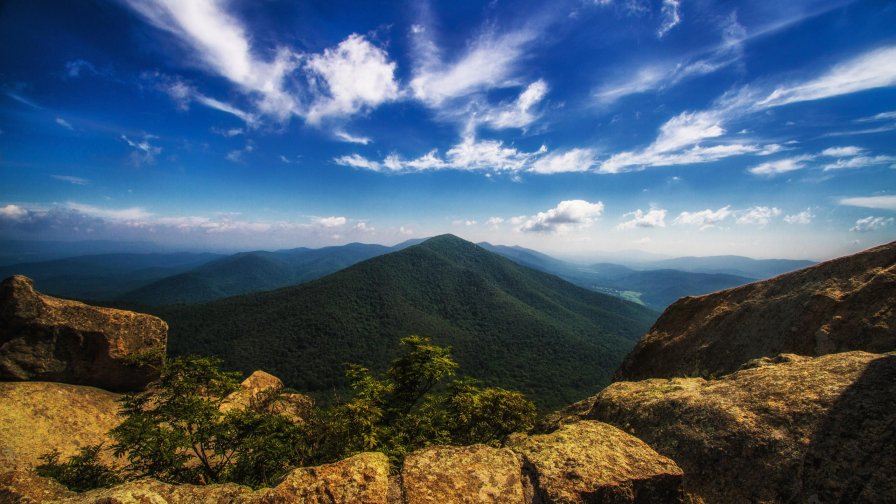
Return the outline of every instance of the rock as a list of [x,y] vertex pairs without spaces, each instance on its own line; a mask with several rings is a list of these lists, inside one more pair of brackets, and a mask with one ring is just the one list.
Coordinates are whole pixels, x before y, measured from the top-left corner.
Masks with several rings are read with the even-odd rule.
[[76,495],[54,480],[42,477],[30,470],[19,470],[0,471],[0,502],[11,504],[39,504],[50,501],[55,501]]
[[128,391],[141,389],[155,377],[149,367],[139,366],[133,363],[133,358],[140,355],[153,356],[160,361],[164,356],[167,340],[167,324],[157,317],[121,310],[91,306],[83,303],[46,296],[35,292],[31,280],[23,276],[15,276],[5,279],[0,286],[0,380],[22,380],[51,381],[94,386],[113,391]]
[[282,393],[284,386],[280,379],[268,373],[259,370],[254,372],[241,383],[240,390],[232,393],[225,399],[220,408],[223,413],[237,409],[252,407],[264,411],[285,416],[295,423],[303,423],[310,413],[314,405],[313,399],[308,396],[297,393]]
[[681,501],[682,471],[675,462],[659,454],[644,442],[613,426],[600,422],[586,420],[562,426],[554,433],[512,438],[509,447],[522,455],[535,487],[536,498],[546,502],[579,503],[603,502],[612,503],[656,502],[672,503]]
[[220,408],[224,413],[236,409],[244,409],[260,401],[266,400],[268,395],[273,395],[278,393],[283,389],[284,385],[280,379],[264,371],[257,370],[242,382],[239,389],[226,397]]
[[417,451],[406,457],[402,471],[402,479],[408,504],[434,504],[475,503],[522,504],[524,500],[520,458],[512,451],[505,448],[494,448],[484,445],[460,446],[440,446]]
[[614,377],[614,381],[683,376],[720,376],[737,370],[745,363],[753,359],[787,353],[812,356],[855,350],[880,353],[896,350],[896,241],[854,255],[840,258],[768,280],[699,297],[686,297],[669,306],[655,324],[626,358]]
[[[31,468],[41,463],[39,457],[55,448],[59,450],[63,459],[77,453],[81,447],[103,443],[112,444],[106,433],[121,422],[122,418],[118,416],[119,407],[117,400],[120,395],[90,387],[47,382],[0,382],[0,466],[7,467]],[[103,461],[112,462],[111,454],[103,453]]]
[[271,503],[296,503],[319,504],[353,503],[362,504],[387,504],[390,486],[388,457],[381,453],[363,453],[338,462],[315,467],[295,469],[285,477],[283,481],[272,489],[259,491],[252,502]]
[[848,352],[814,358],[791,355],[761,361],[758,365],[712,381],[699,378],[656,379],[614,383],[597,396],[593,410],[585,415],[623,428],[647,442],[659,452],[675,460],[685,470],[685,490],[708,502],[891,502],[896,492],[896,472],[892,463],[896,439],[896,354],[881,355],[862,352]]
[[192,485],[173,485],[147,478],[138,480],[126,482],[111,488],[93,490],[55,501],[61,504],[92,504],[96,503],[109,504],[155,503],[181,504],[213,502],[220,503],[252,503],[255,495],[250,488],[233,484],[208,485],[204,486]]

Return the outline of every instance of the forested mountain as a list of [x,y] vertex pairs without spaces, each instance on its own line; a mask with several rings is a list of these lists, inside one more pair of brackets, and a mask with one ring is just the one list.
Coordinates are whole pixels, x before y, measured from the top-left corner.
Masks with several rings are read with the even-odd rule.
[[289,386],[322,394],[343,388],[345,363],[359,363],[380,371],[397,355],[399,338],[414,334],[430,337],[438,344],[451,346],[463,373],[479,378],[487,384],[523,390],[543,407],[555,407],[580,399],[606,384],[626,353],[655,320],[657,313],[637,304],[577,287],[559,278],[520,265],[456,237],[444,234],[403,250],[371,259],[323,278],[277,291],[245,295],[203,304],[160,308],[153,310],[170,324],[169,352],[173,354],[203,353],[222,356],[226,365],[246,372],[261,368],[282,378]]
[[726,256],[683,257],[644,263],[639,266],[644,269],[673,269],[691,272],[706,273],[714,274],[719,273],[747,277],[755,279],[765,279],[814,265],[814,262],[806,260],[774,259],[756,259],[740,256],[728,255]]
[[113,299],[131,290],[166,277],[190,270],[220,257],[218,254],[206,253],[110,253],[106,254],[89,255],[44,261],[22,263],[0,267],[0,278],[6,278],[13,275],[24,275],[31,278],[38,289],[45,293],[61,297],[100,300]]

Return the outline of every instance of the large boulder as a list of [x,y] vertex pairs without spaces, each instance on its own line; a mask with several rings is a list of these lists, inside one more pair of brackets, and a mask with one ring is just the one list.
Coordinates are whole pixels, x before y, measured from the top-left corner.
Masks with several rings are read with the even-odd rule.
[[227,396],[221,405],[220,410],[225,413],[230,411],[248,408],[252,408],[269,413],[285,416],[295,423],[300,424],[305,422],[314,406],[314,402],[312,398],[303,394],[292,392],[283,392],[284,384],[279,378],[261,370],[257,370],[242,382],[239,389]]
[[536,501],[574,504],[598,502],[605,503],[676,503],[682,499],[682,471],[674,461],[659,454],[644,442],[621,430],[605,423],[586,420],[562,426],[554,433],[512,438],[509,447],[523,456],[526,468],[534,484]]
[[449,504],[472,503],[521,504],[525,502],[520,459],[513,451],[505,448],[494,448],[483,445],[466,446],[440,446],[417,451],[407,456],[401,473],[407,504]]
[[891,502],[896,493],[896,472],[892,463],[896,445],[896,355],[849,352],[814,358],[788,355],[754,361],[749,368],[715,380],[696,378],[655,379],[614,383],[596,397],[591,411],[581,416],[597,419],[627,430],[679,464],[685,472],[685,489],[709,502]]
[[113,391],[128,391],[141,389],[155,377],[151,367],[139,365],[133,361],[139,356],[149,357],[160,362],[164,355],[167,341],[167,323],[156,317],[124,310],[96,307],[78,302],[41,295],[34,290],[31,280],[23,276],[15,276],[5,279],[0,286],[0,380],[22,380],[51,381],[94,386]]
[[341,461],[315,467],[295,469],[290,473],[275,488],[260,491],[253,497],[251,502],[276,503],[334,504],[339,503],[374,504],[387,504],[390,484],[388,459],[383,453],[363,453]]
[[812,356],[855,350],[879,353],[896,350],[896,241],[853,255],[840,258],[768,280],[699,297],[686,297],[669,306],[655,324],[626,358],[614,377],[615,381],[632,381],[649,378],[693,376],[718,376],[736,371],[743,364],[753,359],[787,353]]
[[52,479],[38,476],[33,470],[14,469],[12,470],[0,470],[0,502],[10,504],[38,504],[56,501],[77,495]]
[[[75,454],[83,447],[103,443],[109,446],[111,441],[106,433],[121,422],[122,418],[118,416],[119,407],[117,394],[90,387],[48,382],[0,382],[0,467],[11,468],[31,468],[41,463],[40,456],[55,449],[59,450],[63,459]],[[104,462],[112,463],[112,456],[105,450],[102,454]]]

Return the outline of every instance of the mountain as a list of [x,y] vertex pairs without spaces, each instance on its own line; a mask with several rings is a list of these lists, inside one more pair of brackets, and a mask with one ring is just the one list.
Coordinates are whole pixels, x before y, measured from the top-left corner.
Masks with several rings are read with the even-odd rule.
[[32,279],[39,290],[48,294],[62,297],[82,299],[113,299],[129,291],[151,282],[189,270],[220,257],[216,254],[206,253],[110,253],[108,254],[87,255],[53,260],[14,264],[0,267],[0,278],[5,278],[15,275],[23,275]]
[[322,277],[367,259],[405,248],[420,241],[412,240],[390,247],[379,245],[355,243],[316,249],[300,248],[272,252],[262,251],[240,253],[218,259],[191,270],[144,285],[120,296],[119,301],[141,305],[154,305],[204,302],[247,293],[266,291],[297,284]]
[[684,271],[713,274],[718,273],[746,277],[754,279],[766,279],[799,269],[811,266],[816,263],[806,260],[770,259],[754,259],[742,256],[726,255],[727,256],[685,257],[638,263],[638,269],[675,269]]
[[320,394],[343,388],[345,364],[352,361],[381,371],[397,355],[399,338],[414,334],[431,337],[435,343],[451,346],[463,372],[488,384],[522,390],[543,407],[559,406],[581,398],[605,384],[624,355],[655,319],[656,313],[642,306],[578,287],[556,277],[521,266],[456,237],[444,234],[400,251],[373,258],[323,278],[305,284],[269,292],[239,296],[205,304],[158,308],[153,311],[170,323],[169,351],[174,354],[201,353],[221,355],[228,366],[248,372],[259,368],[281,377],[288,386]]
[[803,355],[818,355],[855,350],[883,353],[896,349],[896,241],[852,255],[836,259],[760,282],[700,297],[683,298],[669,307],[626,359],[615,378],[625,380],[694,375],[718,375],[733,372],[749,360],[785,352]]
[[703,273],[666,269],[640,271],[622,265],[610,263],[600,263],[589,265],[579,265],[562,261],[536,251],[516,246],[512,247],[479,243],[484,248],[504,256],[520,264],[542,271],[556,275],[576,285],[598,292],[614,295],[658,309],[663,309],[681,297],[699,295],[749,283],[754,280],[748,277],[719,273]]
[[170,248],[152,242],[138,241],[91,240],[73,241],[8,240],[7,240],[0,239],[0,265],[9,265],[28,262],[40,262],[89,255],[124,254],[160,254],[176,252]]

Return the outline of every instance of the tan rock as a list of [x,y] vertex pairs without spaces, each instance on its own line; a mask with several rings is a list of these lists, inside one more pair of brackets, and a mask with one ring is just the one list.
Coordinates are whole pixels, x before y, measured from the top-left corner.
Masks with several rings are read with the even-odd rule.
[[10,504],[40,504],[45,502],[59,500],[76,495],[55,481],[48,478],[41,477],[32,471],[19,469],[0,472],[0,502]]
[[237,409],[244,409],[256,402],[262,400],[279,392],[283,389],[284,385],[279,378],[261,370],[258,370],[253,373],[241,383],[240,389],[227,396],[221,406],[221,411],[225,412]]
[[535,485],[536,497],[546,502],[579,503],[602,502],[614,503],[645,502],[672,503],[681,501],[682,471],[675,462],[659,454],[644,442],[611,425],[593,421],[583,421],[562,426],[554,433],[512,438],[509,446],[522,455]]
[[522,504],[524,500],[520,458],[512,451],[505,448],[494,448],[483,445],[473,445],[460,447],[446,446],[429,448],[412,453],[406,457],[402,471],[402,479],[408,504],[444,504],[477,503]]
[[253,503],[254,493],[250,488],[233,484],[211,485],[202,486],[194,485],[172,485],[148,478],[123,483],[107,489],[98,489],[74,495],[55,501],[61,504],[115,504],[154,503],[181,504],[210,503]]
[[339,503],[374,504],[387,504],[389,492],[389,460],[383,453],[363,453],[338,462],[315,467],[295,469],[290,473],[275,488],[258,492],[258,498],[252,502],[277,503],[335,504]]
[[710,503],[741,502],[891,502],[896,492],[896,473],[891,462],[896,451],[896,394],[896,355],[849,352],[813,358],[790,355],[761,360],[752,367],[715,380],[696,378],[655,379],[614,383],[597,396],[594,408],[585,416],[611,423],[634,434],[663,454],[677,461],[685,472],[685,490]]
[[733,372],[752,359],[787,353],[812,356],[855,350],[880,353],[896,350],[896,241],[853,255],[840,258],[768,280],[699,297],[686,297],[669,306],[651,329],[625,359],[613,380],[634,381],[649,378],[693,376],[719,376]]
[[[75,454],[83,447],[101,443],[112,444],[106,433],[121,422],[122,418],[118,416],[119,407],[117,394],[90,387],[47,382],[0,382],[0,466],[26,468],[31,468],[41,463],[39,457],[55,448],[60,451],[63,459]],[[112,462],[112,456],[104,452],[103,457],[106,462]]]
[[154,355],[160,360],[164,354],[167,341],[167,323],[156,317],[123,310],[95,307],[83,303],[42,295],[34,291],[32,281],[23,275],[6,278],[0,285],[0,379],[50,381],[96,386],[107,390],[120,391],[141,389],[154,378],[154,373],[150,368],[134,365],[133,358],[139,355]]

